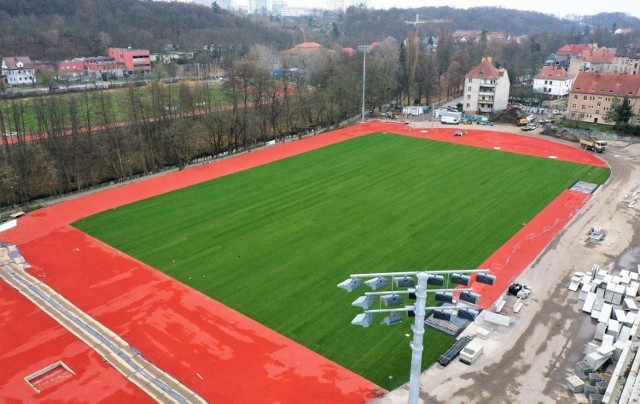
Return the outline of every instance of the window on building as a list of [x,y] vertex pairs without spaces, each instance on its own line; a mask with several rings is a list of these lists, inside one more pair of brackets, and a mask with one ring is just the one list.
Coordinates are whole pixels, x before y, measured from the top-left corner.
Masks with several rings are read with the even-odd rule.
[[471,99],[471,95],[467,95],[467,99],[470,100]]
[[583,100],[587,100],[587,96],[585,96],[587,95],[583,96]]
[[466,107],[469,108],[470,107],[470,103],[466,103]]
[[573,105],[572,103],[572,107],[574,110],[577,106],[578,105],[574,103]]
[[598,107],[602,106],[601,105],[601,102],[597,102],[596,105]]
[[469,78],[468,81],[468,83],[472,83],[472,78]]
[[578,94],[574,95],[574,99],[578,100],[576,99],[578,99],[578,95],[576,95]]
[[581,108],[582,110],[586,110],[586,105],[582,105]]
[[600,114],[600,111],[599,110],[595,110],[595,114]]
[[468,91],[472,91],[472,87],[470,85],[467,89]]

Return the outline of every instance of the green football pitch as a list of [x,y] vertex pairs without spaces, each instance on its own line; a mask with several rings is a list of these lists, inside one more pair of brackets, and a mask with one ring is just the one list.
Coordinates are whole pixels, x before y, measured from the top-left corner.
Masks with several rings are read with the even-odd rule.
[[[429,269],[476,268],[560,193],[577,180],[601,184],[609,177],[608,169],[390,134],[372,134],[97,214],[75,223],[76,227],[354,371],[384,388],[392,389],[408,381],[410,357],[410,320],[394,326],[373,325],[367,329],[349,324],[361,310],[350,305],[360,293],[349,294],[335,286],[353,273],[382,272]],[[453,338],[429,329],[425,335],[424,367],[431,365],[453,342]]]

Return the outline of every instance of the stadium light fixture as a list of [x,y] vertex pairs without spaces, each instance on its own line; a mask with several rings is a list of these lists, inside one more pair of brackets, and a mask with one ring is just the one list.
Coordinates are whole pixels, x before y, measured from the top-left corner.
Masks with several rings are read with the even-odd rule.
[[361,296],[352,302],[352,306],[357,307],[359,307],[365,310],[370,309],[368,308],[372,307],[375,302],[375,298],[372,296]]
[[372,290],[377,290],[385,287],[389,285],[389,281],[387,278],[380,276],[375,277],[364,282],[366,284],[365,285],[369,286]]
[[451,303],[453,302],[453,296],[451,292],[436,292],[435,295],[435,300],[440,302]]
[[451,315],[449,312],[442,310],[434,310],[433,315],[434,318],[437,319],[441,320],[450,321],[451,317]]
[[369,327],[372,323],[374,318],[373,314],[369,313],[359,313],[359,314],[355,316],[351,323],[351,324],[356,325],[358,325],[364,327]]
[[387,307],[392,306],[401,305],[403,302],[402,296],[394,293],[395,294],[382,295],[380,298],[383,304]]
[[486,284],[492,286],[494,285],[496,278],[495,276],[485,273],[477,273],[476,276],[476,281],[480,283]]
[[441,275],[428,275],[427,282],[427,284],[440,286],[444,286],[444,277]]
[[479,314],[479,310],[474,309],[470,308],[460,308],[457,313],[457,317],[468,320],[473,321],[474,321]]
[[394,283],[396,287],[411,287],[415,286],[415,279],[412,277],[404,275],[405,276],[397,276],[392,278]]
[[470,282],[470,278],[469,276],[458,273],[452,273],[450,277],[451,282],[461,285],[465,286],[469,286]]
[[363,284],[361,279],[359,278],[353,278],[353,277],[339,283],[337,286],[342,289],[346,290],[347,292],[351,292],[356,289],[360,287]]
[[398,324],[403,321],[403,315],[398,312],[394,312],[389,315],[389,316],[385,317],[381,323],[381,324],[386,325],[391,325]]
[[459,299],[473,304],[476,304],[480,298],[480,295],[472,292],[470,291],[462,291],[460,294]]

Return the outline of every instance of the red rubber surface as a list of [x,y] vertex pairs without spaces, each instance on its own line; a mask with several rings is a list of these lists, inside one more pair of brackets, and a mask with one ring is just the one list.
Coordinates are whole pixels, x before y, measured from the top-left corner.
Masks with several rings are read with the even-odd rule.
[[[394,123],[372,122],[256,151],[70,200],[32,213],[19,219],[18,226],[0,234],[0,240],[16,243],[32,267],[29,271],[130,343],[147,358],[211,402],[273,402],[288,403],[365,402],[384,391],[372,383],[159,272],[70,227],[69,223],[101,211],[308,151],[368,133],[384,131],[490,148],[498,145],[501,150],[543,156],[555,155],[558,159],[602,166],[607,165],[594,155],[574,147],[558,144],[541,139],[481,130],[468,130],[468,136],[452,137],[454,129],[416,130]],[[79,400],[111,402],[144,401],[149,399],[91,350],[4,283],[0,283],[0,397],[22,401],[75,397]],[[485,291],[482,306],[487,307],[548,243],[566,222],[566,212],[582,204],[590,196],[566,191],[484,263],[498,274],[499,285]],[[77,375],[72,378],[37,395],[23,379],[26,375],[62,359]],[[516,254],[513,250],[518,240],[531,233],[540,234],[527,243],[522,242]]]

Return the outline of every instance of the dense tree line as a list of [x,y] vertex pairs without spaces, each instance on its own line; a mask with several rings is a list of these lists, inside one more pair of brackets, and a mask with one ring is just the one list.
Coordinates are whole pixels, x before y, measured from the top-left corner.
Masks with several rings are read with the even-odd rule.
[[[558,33],[568,39],[571,34],[576,43],[590,42],[590,36],[600,29],[610,32],[616,20],[618,27],[626,27],[640,30],[640,19],[619,13],[606,13],[591,17],[564,19],[539,12],[523,11],[492,7],[476,7],[469,9],[446,7],[426,7],[411,9],[370,10],[351,6],[337,24],[337,30],[341,33],[339,40],[350,46],[371,43],[389,36],[399,39],[405,39],[408,27],[405,21],[414,21],[417,14],[420,20],[449,20],[451,22],[423,24],[418,25],[422,36],[438,36],[440,29],[444,28],[451,32],[459,30],[501,31],[513,36],[529,35],[550,32]],[[614,39],[612,35],[601,42],[601,46],[612,46]]]
[[[345,56],[331,57],[308,74],[290,74],[287,68],[281,77],[275,77],[259,62],[263,55],[259,48],[231,66],[228,80],[221,85],[207,82],[183,83],[173,86],[154,82],[143,87],[131,85],[118,94],[111,91],[99,91],[67,96],[44,96],[33,100],[28,104],[19,100],[0,100],[0,133],[15,133],[15,137],[1,137],[0,142],[0,206],[8,206],[85,189],[105,182],[125,180],[133,176],[149,174],[170,166],[181,168],[199,158],[214,158],[263,145],[270,140],[281,140],[287,136],[301,136],[359,114],[361,88],[359,58]],[[217,91],[224,92],[225,103],[221,106],[212,95]]]

